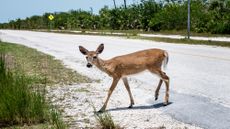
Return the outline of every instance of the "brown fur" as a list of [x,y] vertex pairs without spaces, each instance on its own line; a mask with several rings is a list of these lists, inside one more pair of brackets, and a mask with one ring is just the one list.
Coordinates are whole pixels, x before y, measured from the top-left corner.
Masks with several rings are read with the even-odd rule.
[[168,57],[168,53],[166,51],[159,49],[152,49],[144,50],[125,55],[115,57],[111,59],[107,60],[103,60],[98,57],[98,55],[102,52],[104,48],[104,44],[101,44],[97,49],[96,51],[89,51],[83,47],[79,45],[79,49],[81,53],[87,56],[88,64],[93,64],[99,68],[101,70],[105,72],[110,76],[113,77],[113,82],[109,90],[107,98],[103,106],[100,110],[100,111],[104,111],[107,105],[109,99],[119,80],[122,78],[122,79],[127,90],[129,94],[130,100],[131,103],[129,107],[133,106],[134,102],[130,89],[127,78],[128,75],[130,75],[142,72],[142,71],[147,70],[151,72],[152,73],[157,74],[160,78],[160,80],[157,88],[155,92],[155,98],[157,101],[158,97],[160,88],[163,81],[165,82],[166,86],[166,91],[165,100],[164,104],[167,105],[168,104],[169,94],[169,78],[161,69],[164,60],[167,64]]

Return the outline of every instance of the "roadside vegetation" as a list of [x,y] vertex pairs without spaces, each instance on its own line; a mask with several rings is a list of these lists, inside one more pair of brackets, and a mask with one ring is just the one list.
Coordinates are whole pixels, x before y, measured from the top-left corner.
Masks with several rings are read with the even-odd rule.
[[28,48],[24,46],[8,43],[0,42],[0,92],[1,90],[0,99],[0,128],[6,128],[10,127],[15,128],[33,128],[37,129],[44,128],[48,128],[63,129],[67,127],[61,119],[61,115],[58,110],[53,107],[46,98],[46,85],[65,84],[79,83],[86,82],[90,82],[90,79],[83,76],[71,70],[64,67],[61,62],[56,60],[52,57],[39,52],[34,49]]
[[[60,30],[58,31],[53,31],[51,32],[58,33],[70,34],[91,35],[95,35],[112,36],[117,36],[126,38],[131,39],[139,39],[155,41],[159,42],[170,43],[183,44],[200,45],[218,46],[225,47],[230,47],[230,42],[225,41],[221,41],[203,40],[199,40],[187,39],[186,36],[184,38],[180,39],[167,38],[155,37],[149,37],[141,36],[135,31],[130,31],[132,30],[126,31],[104,31],[106,32],[98,31],[94,31],[80,32],[66,31]],[[195,33],[195,35],[200,36],[210,36],[210,34],[204,34],[200,35],[197,33]],[[164,32],[164,34],[168,34],[168,32]],[[176,34],[181,34],[180,32]],[[219,36],[221,35],[217,35],[215,36]],[[97,32],[99,33],[94,33]],[[221,36],[223,36],[222,34]],[[227,36],[229,36],[228,34]],[[119,33],[121,34],[118,34]]]
[[117,123],[116,125],[110,113],[106,111],[101,113],[96,111],[96,109],[93,103],[91,103],[91,105],[94,110],[95,115],[94,116],[96,120],[98,125],[96,125],[98,126],[94,128],[99,129],[124,129],[124,127],[120,127]]
[[152,37],[146,37],[136,36],[132,36],[128,38],[141,39],[154,41],[161,42],[172,43],[181,44],[185,44],[200,45],[204,45],[217,46],[226,47],[230,47],[230,42],[218,41],[214,41],[198,40],[193,40],[185,38],[183,39],[176,39],[168,38]]
[[57,84],[67,84],[69,85],[75,83],[83,83],[90,82],[90,79],[77,73],[77,72],[65,67],[61,62],[61,61],[57,60],[53,57],[37,51],[37,50],[26,47],[22,45],[20,45],[9,43],[0,42],[0,52],[6,53],[8,57],[8,63],[9,67],[13,67],[22,71],[28,76],[30,76],[34,78],[35,83],[42,84],[52,85]]
[[[127,6],[122,6],[113,8],[109,8],[106,6],[99,10],[99,14],[94,14],[93,12],[80,10],[71,10],[67,12],[62,12],[46,13],[41,16],[35,16],[29,17],[25,19],[19,19],[13,20],[8,23],[4,23],[0,24],[0,28],[5,29],[52,29],[75,30],[121,30],[135,30],[139,32],[174,32],[186,30],[187,26],[187,0],[162,0],[158,1],[152,0],[141,0],[141,2],[135,3],[131,5]],[[191,3],[191,31],[196,33],[215,34],[230,34],[230,0],[192,0]],[[51,13],[55,18],[51,21],[48,20],[48,17]]]
[[102,113],[99,113],[95,115],[95,117],[99,125],[98,125],[99,127],[97,128],[104,129],[123,129],[123,128],[115,124],[110,113],[106,112]]

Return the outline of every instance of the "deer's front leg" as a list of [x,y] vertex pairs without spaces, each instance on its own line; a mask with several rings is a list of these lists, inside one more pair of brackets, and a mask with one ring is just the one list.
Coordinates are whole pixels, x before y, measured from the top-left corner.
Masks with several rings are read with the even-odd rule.
[[126,77],[122,78],[122,79],[126,89],[128,92],[130,99],[130,104],[129,108],[132,108],[134,104],[134,100],[129,86],[128,79]]
[[105,111],[105,110],[107,106],[107,104],[111,95],[113,91],[117,85],[118,82],[120,78],[118,78],[114,77],[113,80],[112,84],[108,92],[108,95],[106,100],[103,106],[98,112],[102,112]]

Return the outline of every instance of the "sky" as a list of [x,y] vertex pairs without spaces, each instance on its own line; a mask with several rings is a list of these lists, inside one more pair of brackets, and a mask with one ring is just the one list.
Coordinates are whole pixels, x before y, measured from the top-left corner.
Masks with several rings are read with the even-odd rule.
[[[23,18],[29,17],[35,15],[41,15],[45,13],[46,12],[52,13],[53,12],[65,12],[73,9],[74,10],[80,9],[88,11],[90,11],[90,7],[94,8],[93,9],[93,13],[98,14],[99,10],[106,5],[110,7],[108,8],[112,8],[114,7],[113,0],[0,0],[0,23],[10,22],[8,21],[13,20],[14,20],[18,18],[25,19]],[[138,2],[140,0],[125,0],[127,1],[127,5]],[[116,0],[116,5],[119,6],[123,4],[124,0]]]

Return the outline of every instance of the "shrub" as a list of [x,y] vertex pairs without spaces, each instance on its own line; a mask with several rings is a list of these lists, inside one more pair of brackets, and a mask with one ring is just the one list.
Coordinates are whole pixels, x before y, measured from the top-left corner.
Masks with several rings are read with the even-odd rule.
[[19,72],[11,72],[11,70],[6,68],[5,61],[5,56],[1,53],[0,60],[0,92],[1,90],[0,99],[0,127],[2,126],[6,126],[16,124],[21,124],[28,123],[26,124],[39,123],[43,122],[46,120],[48,108],[47,104],[45,102],[44,90],[41,90],[39,86],[38,88],[33,87],[33,91],[31,90],[32,88],[31,83],[31,79],[27,78],[23,73]]

